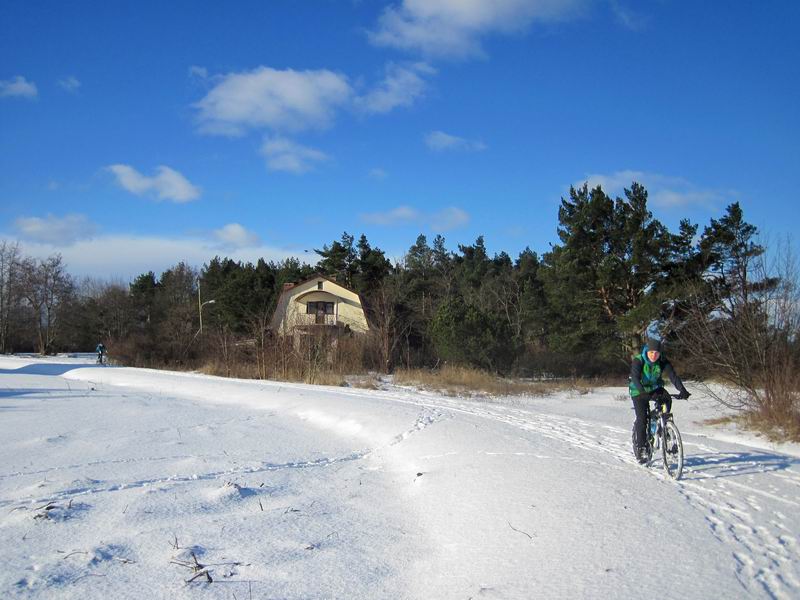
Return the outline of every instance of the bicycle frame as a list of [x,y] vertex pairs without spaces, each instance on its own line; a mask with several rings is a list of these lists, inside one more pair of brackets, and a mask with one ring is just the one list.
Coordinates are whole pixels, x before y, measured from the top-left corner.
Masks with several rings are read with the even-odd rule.
[[[676,479],[680,478],[683,468],[683,451],[680,433],[673,420],[672,413],[667,411],[667,401],[658,398],[654,400],[655,406],[648,411],[646,438],[647,448],[649,456],[648,465],[652,462],[654,450],[661,449],[664,462],[664,468],[668,476]],[[676,399],[680,396],[670,394],[671,399]],[[655,430],[653,433],[653,425],[655,425]],[[676,464],[672,465],[673,459]]]

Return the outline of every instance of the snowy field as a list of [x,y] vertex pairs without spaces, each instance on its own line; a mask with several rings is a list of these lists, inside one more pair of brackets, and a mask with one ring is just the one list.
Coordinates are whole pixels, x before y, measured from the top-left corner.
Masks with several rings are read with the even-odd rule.
[[800,598],[800,452],[796,446],[773,447],[764,440],[700,423],[715,413],[708,401],[675,402],[674,413],[683,434],[688,466],[680,483],[665,479],[658,463],[649,469],[635,464],[629,448],[632,411],[623,388],[603,389],[581,396],[564,393],[552,397],[470,400],[388,386],[380,391],[220,379],[207,376],[96,366],[86,357],[0,358],[0,598],[189,598],[193,599],[408,598]]

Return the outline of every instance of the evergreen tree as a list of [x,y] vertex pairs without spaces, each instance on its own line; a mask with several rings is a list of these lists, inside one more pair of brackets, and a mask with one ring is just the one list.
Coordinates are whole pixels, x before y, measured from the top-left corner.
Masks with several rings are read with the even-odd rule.
[[340,241],[334,241],[330,246],[324,245],[322,250],[317,249],[313,250],[322,257],[317,264],[317,271],[337,280],[342,285],[352,288],[354,276],[357,271],[357,255],[354,245],[354,237],[344,231]]
[[508,372],[512,367],[514,358],[513,345],[511,333],[505,321],[499,316],[485,313],[476,307],[467,305],[456,298],[442,303],[430,325],[430,335],[438,356],[442,360],[459,364],[473,366],[501,373]]
[[765,277],[760,280],[752,281],[752,267],[754,260],[764,253],[764,248],[756,242],[757,228],[744,220],[741,206],[737,202],[728,206],[725,215],[719,220],[712,219],[710,225],[706,227],[699,245],[707,268],[707,281],[711,284],[713,295],[720,300],[716,308],[732,316],[757,300],[758,293],[776,287],[778,279]]
[[662,224],[654,218],[647,208],[647,191],[635,182],[625,192],[625,198],[612,201],[599,186],[591,190],[585,185],[580,189],[571,188],[569,199],[563,199],[559,214],[559,237],[562,243],[545,256],[546,268],[543,275],[551,317],[549,339],[554,349],[573,355],[585,348],[608,363],[622,366],[627,355],[641,341],[641,337],[660,314],[662,301],[659,291],[667,275],[667,270],[675,239]]
[[389,260],[385,256],[383,251],[377,248],[372,248],[369,243],[365,235],[362,234],[358,243],[358,257],[355,270],[355,290],[360,294],[368,298],[372,296],[377,290],[384,278],[388,276],[392,266]]

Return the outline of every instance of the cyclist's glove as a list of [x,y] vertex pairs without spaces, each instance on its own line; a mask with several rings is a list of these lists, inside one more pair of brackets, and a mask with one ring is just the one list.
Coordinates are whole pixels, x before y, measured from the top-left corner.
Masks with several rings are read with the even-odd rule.
[[685,390],[681,390],[678,396],[678,399],[684,400],[689,398],[691,395],[688,391],[684,389]]

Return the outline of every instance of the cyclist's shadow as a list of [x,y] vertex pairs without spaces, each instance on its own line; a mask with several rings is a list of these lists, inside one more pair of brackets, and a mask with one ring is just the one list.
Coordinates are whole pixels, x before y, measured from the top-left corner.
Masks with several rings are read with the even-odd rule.
[[685,467],[689,468],[684,473],[683,479],[688,480],[694,479],[721,478],[756,474],[760,473],[780,471],[800,466],[800,459],[785,455],[759,451],[750,451],[746,452],[727,452],[692,454],[685,458]]

